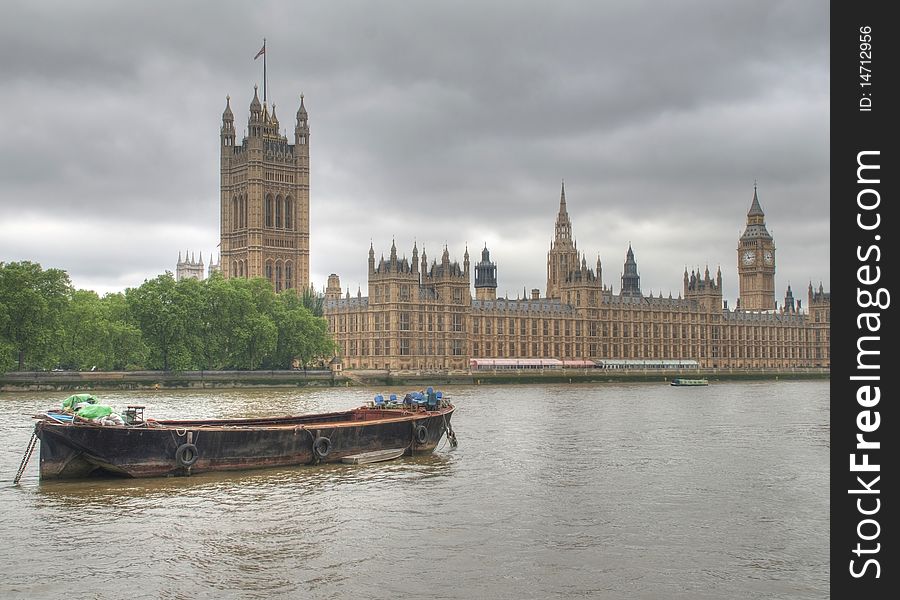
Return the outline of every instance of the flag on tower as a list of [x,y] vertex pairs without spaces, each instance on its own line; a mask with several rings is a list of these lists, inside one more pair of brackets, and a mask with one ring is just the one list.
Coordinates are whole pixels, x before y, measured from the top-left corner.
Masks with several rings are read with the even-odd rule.
[[254,60],[265,54],[266,50],[265,40],[264,43],[262,47],[254,57]]

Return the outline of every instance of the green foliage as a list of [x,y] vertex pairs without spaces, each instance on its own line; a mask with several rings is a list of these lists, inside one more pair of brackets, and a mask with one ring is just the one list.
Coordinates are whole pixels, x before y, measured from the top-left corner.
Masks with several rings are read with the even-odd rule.
[[170,272],[147,281],[139,287],[126,290],[125,295],[128,317],[137,325],[149,350],[148,368],[167,370],[187,366],[179,364],[183,358],[190,355],[186,346],[187,341],[182,334],[185,328],[184,316],[186,308],[179,303],[175,279]]
[[0,263],[0,371],[16,368],[46,368],[118,370],[153,369],[157,370],[290,368],[296,358],[303,366],[332,356],[336,348],[328,333],[326,320],[312,311],[322,311],[324,299],[311,290],[276,293],[265,279],[225,279],[218,273],[203,281],[187,279],[177,283],[170,272],[145,282],[141,286],[100,298],[94,291],[72,289],[66,272],[54,269],[45,271],[33,263]]
[[307,295],[298,296],[295,290],[286,290],[279,295],[275,321],[278,325],[278,343],[274,356],[275,365],[282,368],[290,365],[295,357],[303,367],[307,366],[317,358],[331,357],[337,348],[328,334],[326,320],[313,314],[306,306]]
[[67,274],[59,269],[43,269],[38,263],[24,262],[0,263],[0,343],[0,350],[5,350],[5,359],[0,364],[0,368],[9,367],[11,362],[15,363],[17,369],[41,368],[46,361],[52,360],[57,351],[55,345],[58,339],[63,315],[72,295],[72,287]]
[[302,291],[302,295],[300,297],[303,305],[314,317],[324,317],[324,305],[325,299],[324,295],[317,293],[312,286]]

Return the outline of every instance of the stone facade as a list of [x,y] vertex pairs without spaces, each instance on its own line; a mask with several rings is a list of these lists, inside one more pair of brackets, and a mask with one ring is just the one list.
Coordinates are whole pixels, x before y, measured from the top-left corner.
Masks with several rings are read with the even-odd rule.
[[211,276],[214,273],[219,271],[219,263],[213,261],[212,256],[206,271],[201,251],[199,256],[199,260],[195,259],[195,255],[191,252],[186,251],[183,259],[180,251],[176,265],[176,281],[180,281],[184,279],[191,278],[199,280],[204,280],[207,274]]
[[417,245],[412,246],[412,261],[398,257],[396,245],[392,243],[389,259],[382,257],[376,266],[374,248],[370,245],[368,276],[369,297],[350,298],[349,291],[342,299],[339,277],[335,274],[330,275],[326,292],[326,313],[331,331],[340,347],[344,366],[350,368],[437,370],[468,369],[472,303],[469,287],[470,279],[469,255],[466,250],[463,266],[450,260],[448,248],[444,248],[439,264],[436,260],[429,268],[424,247],[419,264]]
[[[420,268],[417,247],[413,245],[411,262],[397,256],[396,244],[376,265],[374,247],[369,248],[368,297],[342,295],[338,275],[330,276],[325,309],[331,331],[341,349],[344,367],[355,369],[426,370],[468,369],[468,358],[493,358],[586,360],[625,359],[664,360],[696,360],[702,368],[771,369],[829,367],[830,293],[809,287],[807,313],[795,302],[789,286],[782,309],[774,310],[774,243],[766,228],[755,188],[746,230],[739,243],[738,267],[741,278],[741,307],[730,311],[722,298],[722,271],[684,271],[683,289],[677,298],[641,294],[636,260],[630,244],[624,265],[621,294],[603,285],[600,259],[592,270],[574,244],[563,188],[547,265],[547,290],[544,298],[534,289],[530,298],[510,299],[496,298],[497,268],[486,247],[476,268],[476,299],[470,297],[469,256],[465,251],[463,265],[450,261],[448,248],[429,269],[423,248]],[[753,251],[753,263],[744,256]]]
[[176,265],[176,281],[179,281],[190,278],[201,280],[205,279],[205,268],[201,252],[198,260],[196,260],[193,254],[186,251],[183,259],[180,251]]
[[225,277],[263,277],[270,281],[276,291],[291,288],[303,289],[309,286],[309,130],[308,117],[302,94],[296,117],[293,145],[279,131],[279,122],[273,105],[270,113],[268,107],[260,102],[255,88],[247,128],[248,134],[238,146],[229,97],[222,117],[221,140],[221,194],[220,235],[221,244],[220,269]]

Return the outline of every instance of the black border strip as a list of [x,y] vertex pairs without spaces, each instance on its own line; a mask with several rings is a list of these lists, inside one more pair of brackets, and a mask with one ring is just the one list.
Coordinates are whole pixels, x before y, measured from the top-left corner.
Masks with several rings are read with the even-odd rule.
[[[896,210],[900,164],[897,159],[898,131],[889,129],[889,120],[900,112],[893,78],[897,72],[896,50],[900,24],[888,17],[889,2],[834,0],[830,6],[831,66],[831,307],[831,597],[875,599],[896,597],[898,573],[894,519],[897,497],[885,488],[898,486],[895,464],[887,454],[898,454],[890,434],[896,434],[896,389],[892,345],[898,342],[892,307],[895,275],[900,266],[895,250],[900,210]],[[856,435],[862,435],[865,443],[861,448]],[[858,172],[859,162],[868,166]]]

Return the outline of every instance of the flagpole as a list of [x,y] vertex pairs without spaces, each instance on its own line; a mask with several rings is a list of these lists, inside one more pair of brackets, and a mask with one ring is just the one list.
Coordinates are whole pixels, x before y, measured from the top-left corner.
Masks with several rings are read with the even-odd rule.
[[267,90],[266,67],[266,60],[267,56],[266,49],[266,39],[264,38],[263,52],[264,64],[264,103],[266,103]]

